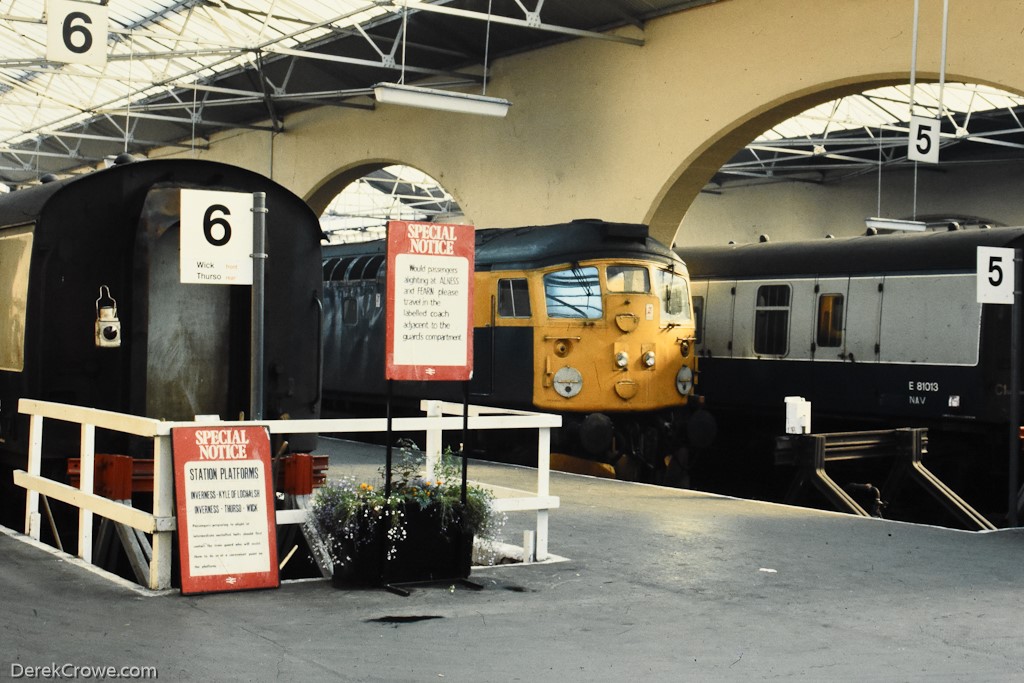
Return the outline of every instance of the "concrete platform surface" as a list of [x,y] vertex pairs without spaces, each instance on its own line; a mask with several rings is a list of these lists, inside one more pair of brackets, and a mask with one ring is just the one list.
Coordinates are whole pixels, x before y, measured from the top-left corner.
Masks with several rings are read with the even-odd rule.
[[[974,533],[866,519],[661,488],[554,473],[550,487],[563,506],[551,513],[550,550],[566,562],[475,568],[472,579],[484,585],[482,592],[447,586],[419,588],[406,598],[377,589],[337,589],[321,579],[286,583],[276,590],[183,597],[177,591],[155,594],[112,581],[11,534],[0,535],[0,593],[4,616],[0,630],[0,678],[41,676],[43,666],[155,667],[160,680],[533,681],[705,680],[892,681],[1024,681],[1024,531]],[[375,470],[380,451],[324,439],[320,451],[331,453],[331,475]],[[526,489],[535,478],[533,470],[473,462],[471,478]],[[512,542],[531,526],[530,513],[515,513],[505,527]]]

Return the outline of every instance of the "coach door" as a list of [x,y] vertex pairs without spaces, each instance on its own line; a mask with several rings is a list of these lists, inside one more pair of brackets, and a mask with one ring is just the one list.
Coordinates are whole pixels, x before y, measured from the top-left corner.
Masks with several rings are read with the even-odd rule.
[[813,360],[817,363],[839,363],[846,359],[847,324],[847,308],[849,296],[849,277],[818,279],[815,284],[812,310],[813,322],[810,341]]
[[845,302],[846,314],[846,322],[842,355],[842,359],[849,362],[877,362],[879,358],[880,344],[880,324],[882,309],[882,300],[885,278],[881,276],[853,277],[849,278],[848,295]]
[[[140,219],[138,262],[149,271],[138,276],[147,279],[137,291],[145,305],[136,309],[148,311],[143,320],[135,320],[135,339],[145,342],[143,355],[139,343],[133,350],[134,375],[146,377],[144,397],[133,396],[133,405],[144,405],[146,416],[171,420],[191,420],[198,414],[216,414],[224,418],[233,417],[229,400],[231,367],[230,340],[232,291],[239,288],[228,286],[185,284],[180,283],[179,238],[180,189],[152,189],[148,194]],[[247,347],[241,354],[245,361],[249,355]]]
[[699,353],[703,356],[710,357],[728,358],[733,356],[733,337],[736,296],[736,281],[732,280],[691,281],[698,327],[697,333]]

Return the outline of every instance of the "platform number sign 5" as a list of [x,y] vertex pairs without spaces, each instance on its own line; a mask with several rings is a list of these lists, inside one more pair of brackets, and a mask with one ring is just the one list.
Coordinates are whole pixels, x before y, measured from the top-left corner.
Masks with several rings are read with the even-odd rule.
[[977,299],[978,303],[1013,304],[1014,296],[1014,258],[1015,250],[1011,248],[977,247]]
[[46,7],[47,39],[46,59],[52,62],[72,63],[99,66],[105,65],[107,60],[107,38],[109,19],[109,7],[105,4],[75,2],[67,0],[47,0]]
[[911,117],[910,124],[910,135],[908,147],[908,160],[931,163],[939,163],[939,138],[940,120],[922,117]]
[[246,193],[199,190],[181,190],[180,231],[180,274],[182,283],[206,284],[251,285],[253,272],[252,262],[253,242],[253,194]]

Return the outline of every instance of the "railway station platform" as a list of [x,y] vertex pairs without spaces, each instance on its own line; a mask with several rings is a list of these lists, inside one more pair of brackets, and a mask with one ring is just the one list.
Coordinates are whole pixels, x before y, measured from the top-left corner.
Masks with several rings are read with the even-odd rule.
[[[102,574],[61,553],[34,544],[12,530],[0,535],[0,591],[4,616],[0,630],[0,678],[41,677],[42,667],[95,667],[153,667],[161,680],[544,681],[666,680],[993,681],[1024,680],[1024,603],[1020,586],[1024,553],[1024,530],[965,532],[740,500],[696,492],[552,473],[551,490],[562,506],[551,512],[549,548],[559,561],[475,568],[471,577],[483,590],[448,585],[417,588],[407,598],[379,589],[338,589],[319,579],[285,582],[276,590],[184,596],[177,591],[154,592]],[[322,439],[319,452],[330,454],[330,476],[377,470],[384,449]],[[491,484],[528,489],[536,474],[524,468],[472,462],[470,478]],[[505,527],[511,543],[530,525],[514,512]]]

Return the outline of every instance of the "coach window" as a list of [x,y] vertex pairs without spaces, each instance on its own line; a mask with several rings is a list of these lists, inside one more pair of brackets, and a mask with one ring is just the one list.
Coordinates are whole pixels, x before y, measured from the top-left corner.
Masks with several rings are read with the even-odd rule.
[[608,291],[614,293],[646,293],[650,291],[650,277],[646,268],[637,266],[608,266],[606,273]]
[[657,293],[661,301],[662,325],[679,324],[691,321],[690,296],[686,278],[672,271],[666,270],[660,270],[657,275]]
[[497,314],[502,317],[519,318],[529,318],[531,314],[528,290],[528,282],[524,277],[514,279],[498,279]]
[[547,315],[552,318],[589,319],[599,319],[602,315],[601,291],[598,270],[594,267],[575,267],[570,269],[546,273],[543,279],[544,283]]
[[816,342],[818,347],[842,347],[842,334],[844,298],[842,294],[822,294],[819,298],[818,305]]
[[755,309],[754,350],[756,354],[782,356],[788,352],[788,321],[790,306],[790,287],[786,285],[763,285],[758,288]]
[[345,326],[355,326],[358,322],[358,310],[356,298],[351,297],[346,297],[343,299],[342,310],[342,321]]
[[33,239],[33,226],[27,226],[0,231],[0,292],[8,293],[8,323],[0,332],[0,370],[19,372],[24,368],[27,298]]

